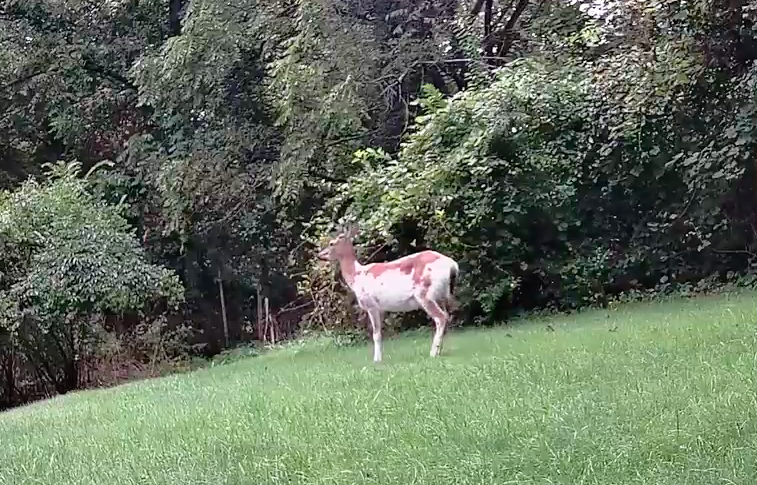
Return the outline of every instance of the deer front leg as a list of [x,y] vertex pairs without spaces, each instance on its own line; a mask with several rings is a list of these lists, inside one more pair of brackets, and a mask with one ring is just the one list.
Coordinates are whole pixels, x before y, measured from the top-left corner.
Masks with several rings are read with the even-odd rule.
[[374,362],[377,363],[382,361],[382,333],[383,315],[381,311],[377,310],[369,310],[368,312],[372,327],[373,332],[374,352]]
[[418,300],[421,306],[427,314],[431,317],[435,324],[436,330],[433,338],[430,352],[430,356],[434,357],[438,356],[441,350],[443,337],[444,335],[449,317],[447,313],[439,304],[432,300],[420,297]]

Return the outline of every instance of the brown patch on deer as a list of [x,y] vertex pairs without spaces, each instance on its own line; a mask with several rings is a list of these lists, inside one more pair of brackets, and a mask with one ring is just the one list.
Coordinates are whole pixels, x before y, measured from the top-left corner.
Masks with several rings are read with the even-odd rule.
[[[415,284],[421,284],[424,270],[428,264],[432,263],[440,258],[439,254],[429,251],[423,251],[401,261],[397,261],[385,263],[376,263],[367,269],[367,273],[374,277],[377,277],[388,271],[397,270],[404,274],[412,274],[412,279]],[[427,277],[428,283],[430,286],[430,279]]]
[[423,289],[423,297],[425,298],[428,293],[429,290],[432,283],[431,275],[430,271],[429,274],[424,277],[423,277],[422,281],[420,281],[421,286]]
[[438,303],[428,298],[428,293],[432,283],[431,273],[422,278],[421,284],[422,290],[420,297],[423,301],[423,306],[431,318],[435,320],[443,319],[447,318],[444,308]]

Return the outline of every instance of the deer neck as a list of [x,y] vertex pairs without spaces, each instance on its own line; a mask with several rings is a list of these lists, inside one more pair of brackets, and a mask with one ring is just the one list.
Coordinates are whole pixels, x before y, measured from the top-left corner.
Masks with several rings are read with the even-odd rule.
[[358,270],[360,265],[357,260],[354,250],[352,250],[346,255],[339,259],[339,263],[341,272],[344,279],[350,288],[354,286],[356,274]]

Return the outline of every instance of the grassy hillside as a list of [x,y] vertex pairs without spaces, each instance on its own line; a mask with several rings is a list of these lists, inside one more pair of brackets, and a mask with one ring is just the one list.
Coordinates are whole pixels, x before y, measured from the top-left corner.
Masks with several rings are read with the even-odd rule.
[[757,483],[757,294],[744,293],[649,305],[628,305],[616,311],[598,311],[522,323],[498,329],[449,333],[443,357],[433,361],[427,355],[431,335],[425,331],[386,342],[384,364],[372,365],[370,347],[344,348],[305,346],[183,375],[105,390],[84,392],[36,404],[0,415],[0,484],[185,484],[200,485],[284,483],[331,484],[506,484],[738,484]]

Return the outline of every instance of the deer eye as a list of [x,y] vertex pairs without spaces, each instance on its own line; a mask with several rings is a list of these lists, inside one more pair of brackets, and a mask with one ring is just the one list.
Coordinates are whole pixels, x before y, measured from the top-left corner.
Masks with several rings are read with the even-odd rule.
[[329,246],[333,246],[334,245],[334,241],[333,240],[329,242]]

